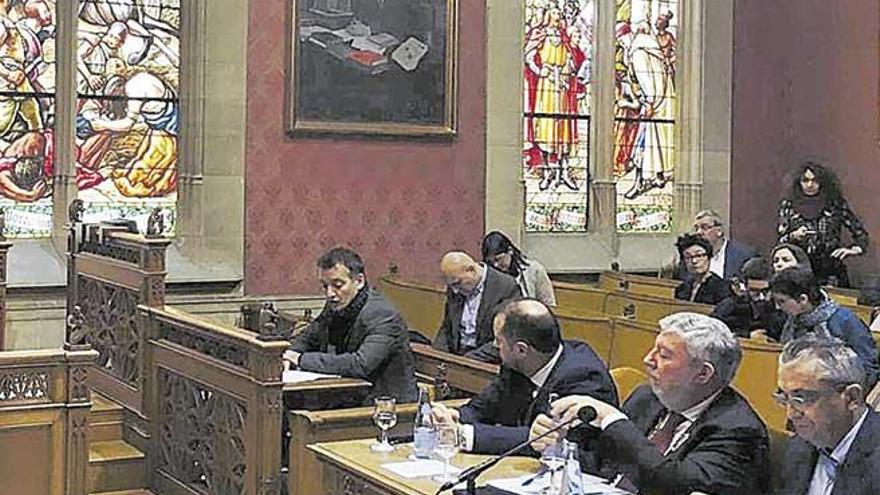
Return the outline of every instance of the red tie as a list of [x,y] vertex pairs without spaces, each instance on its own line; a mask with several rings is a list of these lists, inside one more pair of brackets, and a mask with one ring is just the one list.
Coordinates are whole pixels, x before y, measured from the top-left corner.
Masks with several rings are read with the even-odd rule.
[[664,422],[661,427],[655,429],[648,438],[658,449],[664,456],[668,449],[674,436],[676,428],[688,419],[681,414],[673,411],[669,411]]

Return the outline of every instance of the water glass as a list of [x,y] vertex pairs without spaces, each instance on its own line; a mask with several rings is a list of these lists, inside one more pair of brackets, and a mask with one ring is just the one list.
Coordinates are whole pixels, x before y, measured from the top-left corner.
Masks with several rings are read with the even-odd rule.
[[445,483],[456,479],[455,475],[450,474],[449,469],[450,459],[456,455],[460,448],[462,443],[462,439],[459,433],[459,429],[457,424],[442,424],[437,427],[437,434],[435,446],[435,453],[444,460],[443,470],[442,475],[436,476],[432,479],[440,483]]
[[371,445],[371,450],[379,452],[390,452],[394,450],[394,446],[388,441],[387,431],[395,426],[397,422],[396,403],[396,399],[392,397],[385,396],[374,398],[374,406],[372,418],[374,422],[380,430],[381,434],[381,441]]

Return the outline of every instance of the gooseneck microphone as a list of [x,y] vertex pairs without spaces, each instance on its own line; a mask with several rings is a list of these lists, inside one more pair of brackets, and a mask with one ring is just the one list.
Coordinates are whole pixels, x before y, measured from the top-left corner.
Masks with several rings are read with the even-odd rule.
[[439,494],[451,489],[458,484],[465,481],[467,485],[467,491],[469,495],[475,494],[475,481],[478,476],[491,468],[504,459],[518,453],[535,441],[546,437],[578,422],[578,425],[587,425],[597,417],[597,410],[593,407],[588,405],[581,408],[575,417],[561,423],[544,433],[532,439],[529,439],[515,446],[501,454],[488,459],[461,472],[455,480],[447,482],[440,486],[436,494]]

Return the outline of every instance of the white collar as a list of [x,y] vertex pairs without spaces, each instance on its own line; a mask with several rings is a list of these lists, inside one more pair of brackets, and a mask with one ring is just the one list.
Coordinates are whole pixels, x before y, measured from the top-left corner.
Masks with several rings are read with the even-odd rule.
[[540,369],[531,376],[530,379],[535,386],[539,389],[544,385],[557,361],[559,360],[563,351],[563,346],[559,345],[553,357]]
[[866,409],[848,432],[839,442],[829,456],[839,465],[842,465],[868,413],[867,406]]
[[728,239],[725,237],[723,242],[719,249],[715,250],[713,254],[712,258],[716,259],[724,255],[728,243]]
[[680,412],[687,420],[693,423],[698,419],[705,410],[709,408],[712,403],[720,394],[724,389],[723,387],[704,400],[685,410]]

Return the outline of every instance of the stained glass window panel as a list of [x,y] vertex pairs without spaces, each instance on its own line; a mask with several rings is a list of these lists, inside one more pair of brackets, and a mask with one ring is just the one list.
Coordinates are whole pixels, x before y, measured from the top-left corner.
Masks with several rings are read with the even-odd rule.
[[52,181],[54,165],[55,77],[56,7],[54,0],[29,0],[13,2],[0,2],[0,207],[6,211],[6,235],[15,238],[31,238],[48,237],[52,229]]
[[591,94],[590,75],[594,18],[594,0],[525,0],[524,87],[524,127],[523,174],[525,185],[525,225],[529,232],[582,232],[587,229],[589,180],[589,147]]
[[161,207],[166,215],[166,233],[173,233],[176,216],[179,134],[180,0],[80,0],[78,11],[77,52],[77,92],[76,143],[78,196],[86,205],[85,221],[94,221],[113,218],[135,219],[143,231],[152,208]]
[[675,175],[674,137],[676,126],[676,90],[675,85],[677,28],[679,16],[678,0],[617,0],[616,7],[614,75],[615,73],[615,112],[613,165],[616,182],[617,204],[616,221],[619,232],[670,232],[673,213],[673,182]]

